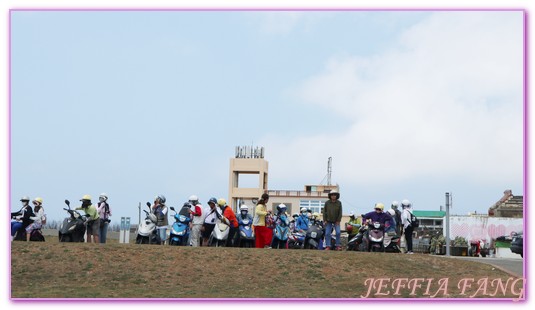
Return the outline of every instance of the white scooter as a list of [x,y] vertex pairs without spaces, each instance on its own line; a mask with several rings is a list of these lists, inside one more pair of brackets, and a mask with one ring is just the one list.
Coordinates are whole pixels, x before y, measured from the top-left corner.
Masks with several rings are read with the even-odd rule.
[[151,244],[160,245],[161,243],[160,238],[158,234],[156,229],[157,219],[156,215],[151,212],[150,211],[151,204],[148,201],[147,204],[149,211],[143,210],[146,214],[146,217],[140,224],[137,231],[136,244]]
[[224,246],[226,243],[229,233],[230,228],[229,223],[224,222],[220,219],[219,218],[216,222],[215,226],[209,238],[208,243],[209,246],[213,246],[217,247]]

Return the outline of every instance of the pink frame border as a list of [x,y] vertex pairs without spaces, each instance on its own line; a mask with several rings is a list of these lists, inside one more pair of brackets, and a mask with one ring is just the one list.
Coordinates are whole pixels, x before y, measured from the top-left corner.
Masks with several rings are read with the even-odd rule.
[[[524,204],[524,235],[528,235],[529,228],[525,220],[529,216],[527,207],[529,203],[528,194],[529,188],[528,184],[529,180],[528,176],[529,166],[528,158],[529,148],[528,130],[529,126],[528,113],[529,91],[528,76],[529,61],[528,54],[529,50],[528,29],[529,19],[527,10],[522,8],[485,9],[477,8],[445,8],[441,9],[433,8],[349,8],[345,7],[335,8],[226,8],[221,8],[28,8],[10,9],[8,13],[8,66],[8,103],[7,107],[8,159],[8,183],[7,205],[11,206],[12,195],[11,190],[11,145],[12,140],[11,123],[11,106],[12,102],[11,89],[11,13],[28,11],[73,12],[77,11],[84,12],[103,12],[107,11],[118,12],[156,12],[160,11],[193,12],[221,11],[234,12],[281,11],[329,12],[344,11],[385,11],[417,12],[424,11],[428,12],[439,11],[462,12],[478,11],[523,12],[524,20],[524,49],[523,53],[524,69],[523,75],[524,101],[524,115],[523,119],[524,129],[524,150],[523,154],[524,172],[523,176]],[[62,298],[11,298],[11,266],[9,266],[8,289],[9,300],[13,303],[42,303],[77,302],[90,301],[100,303],[152,303],[156,302],[163,303],[183,303],[187,304],[200,303],[218,303],[222,302],[231,303],[237,302],[242,303],[255,303],[259,301],[267,301],[271,303],[290,303],[303,302],[324,303],[387,302],[427,302],[442,301],[455,303],[464,302],[477,303],[500,302],[511,303],[513,299],[499,298],[375,298],[370,299],[360,298],[283,298],[279,299],[271,298],[187,298],[79,298],[72,299]],[[524,303],[528,301],[528,290],[527,275],[529,275],[527,261],[530,254],[524,251],[527,256],[523,260],[525,297],[517,302]],[[11,246],[9,241],[8,253],[9,263],[11,260]],[[527,243],[524,237],[524,248]]]

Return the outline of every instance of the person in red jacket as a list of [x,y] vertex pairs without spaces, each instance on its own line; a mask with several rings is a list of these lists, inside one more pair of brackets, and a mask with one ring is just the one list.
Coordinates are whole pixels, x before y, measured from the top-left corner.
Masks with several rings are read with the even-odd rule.
[[218,205],[222,211],[223,213],[223,218],[228,220],[230,224],[229,229],[229,233],[226,244],[227,247],[234,247],[236,246],[236,242],[235,242],[238,231],[238,222],[235,214],[231,207],[228,206],[225,199],[221,198],[218,201]]

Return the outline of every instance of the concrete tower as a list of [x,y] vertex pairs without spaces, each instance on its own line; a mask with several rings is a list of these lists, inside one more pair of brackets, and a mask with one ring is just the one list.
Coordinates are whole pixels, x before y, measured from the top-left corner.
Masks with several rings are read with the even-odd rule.
[[[229,189],[229,201],[231,206],[236,212],[241,204],[246,204],[250,208],[255,206],[257,200],[263,193],[267,193],[268,189],[268,163],[264,158],[264,147],[258,147],[254,148],[251,146],[236,146],[235,158],[230,158]],[[257,185],[245,184],[240,183],[240,176],[249,176],[256,175],[258,181]]]

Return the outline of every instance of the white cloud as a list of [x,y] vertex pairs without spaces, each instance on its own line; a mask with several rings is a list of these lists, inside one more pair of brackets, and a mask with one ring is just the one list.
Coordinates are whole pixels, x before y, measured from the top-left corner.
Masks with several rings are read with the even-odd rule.
[[[338,182],[357,184],[393,182],[417,177],[460,177],[484,183],[496,178],[517,182],[522,180],[523,160],[522,88],[523,82],[523,29],[522,12],[442,12],[436,13],[402,33],[391,49],[373,57],[334,57],[326,62],[324,71],[303,81],[296,93],[299,99],[306,104],[319,105],[333,112],[330,122],[343,118],[352,123],[344,132],[332,132],[290,140],[284,137],[269,136],[261,143],[267,147],[271,161],[276,162],[271,172],[279,177],[298,175],[305,180],[315,180],[318,176],[318,167],[326,167],[326,159],[332,155]],[[300,160],[288,160],[288,154],[292,154]]]

